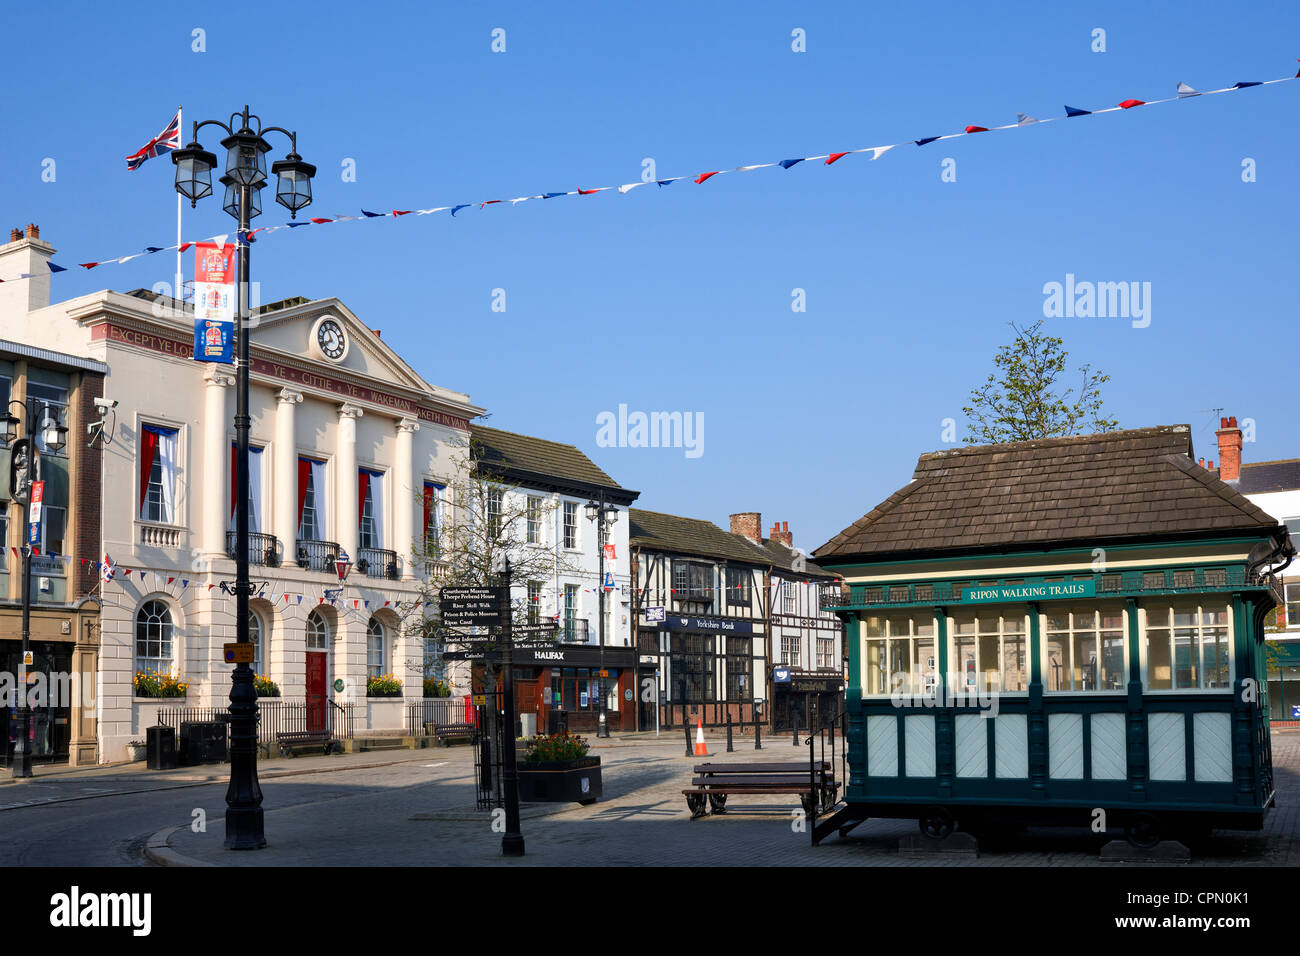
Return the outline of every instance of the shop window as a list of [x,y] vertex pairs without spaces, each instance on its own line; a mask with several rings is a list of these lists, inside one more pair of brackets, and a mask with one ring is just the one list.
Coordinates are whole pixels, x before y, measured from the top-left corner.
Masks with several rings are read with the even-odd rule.
[[751,641],[749,638],[727,637],[726,642],[726,655],[727,681],[726,692],[728,701],[749,701],[753,698]]
[[144,603],[137,613],[135,625],[136,655],[136,672],[147,672],[162,675],[171,675],[173,671],[173,621],[169,607],[161,600],[151,600]]
[[1146,687],[1150,690],[1221,690],[1230,687],[1230,655],[1228,613],[1226,606],[1204,606],[1196,604],[1176,604],[1147,607],[1144,645],[1146,660]]
[[953,618],[949,668],[953,675],[953,690],[958,693],[1024,693],[1028,685],[1028,666],[1025,617],[1023,613],[1000,614],[995,611],[985,611],[978,614],[961,614]]
[[177,430],[146,424],[141,427],[140,439],[139,486],[140,505],[138,514],[141,520],[169,524],[176,522]]
[[936,625],[932,615],[918,616],[871,616],[863,620],[863,695],[887,695],[892,693],[932,696],[935,692],[938,679]]
[[673,698],[676,702],[701,703],[715,700],[715,669],[713,637],[709,635],[693,634],[673,634],[670,643],[671,651],[670,668],[672,676]]
[[1125,657],[1124,620],[1122,610],[1069,611],[1055,610],[1045,616],[1043,667],[1043,677],[1047,692],[1120,691],[1125,687],[1124,661]]

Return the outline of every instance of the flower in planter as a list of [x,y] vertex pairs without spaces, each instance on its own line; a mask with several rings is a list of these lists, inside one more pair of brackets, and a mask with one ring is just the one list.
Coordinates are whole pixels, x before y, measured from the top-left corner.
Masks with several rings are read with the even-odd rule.
[[565,733],[551,735],[538,735],[528,739],[525,753],[522,759],[526,762],[553,762],[573,760],[587,756],[590,748],[585,738]]
[[396,697],[402,695],[402,684],[401,680],[392,675],[367,676],[367,696],[374,697]]
[[154,671],[138,671],[133,680],[134,694],[139,697],[164,698],[173,698],[185,696],[189,685],[172,675],[161,675]]
[[254,673],[255,690],[258,697],[270,697],[277,698],[281,696],[281,692],[279,686],[268,677]]
[[445,678],[431,677],[425,677],[423,680],[423,693],[425,698],[447,698],[451,696],[451,689],[450,684]]

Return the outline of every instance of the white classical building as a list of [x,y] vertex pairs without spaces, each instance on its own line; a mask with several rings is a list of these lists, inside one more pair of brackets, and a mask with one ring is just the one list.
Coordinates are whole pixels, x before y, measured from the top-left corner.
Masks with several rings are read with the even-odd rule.
[[[441,519],[443,492],[466,459],[469,421],[483,413],[463,394],[428,384],[338,299],[309,300],[297,298],[264,307],[251,334],[250,454],[251,576],[259,591],[251,606],[259,672],[277,684],[283,698],[323,710],[350,700],[356,729],[395,730],[404,725],[403,699],[367,696],[367,677],[394,674],[408,699],[422,697],[424,647],[403,623],[421,612],[416,547]],[[231,683],[222,645],[235,639],[235,598],[222,588],[235,577],[232,523],[234,369],[192,359],[193,327],[189,315],[149,292],[102,291],[49,305],[48,281],[4,284],[0,298],[0,337],[105,363],[104,399],[117,404],[104,415],[102,542],[117,571],[101,587],[99,761],[122,760],[128,741],[141,740],[162,706],[224,706]],[[44,242],[0,245],[0,279],[7,273],[40,273],[54,250]],[[189,685],[183,701],[138,697],[132,679],[140,670],[174,674]],[[354,565],[341,591],[334,560],[343,550]]]

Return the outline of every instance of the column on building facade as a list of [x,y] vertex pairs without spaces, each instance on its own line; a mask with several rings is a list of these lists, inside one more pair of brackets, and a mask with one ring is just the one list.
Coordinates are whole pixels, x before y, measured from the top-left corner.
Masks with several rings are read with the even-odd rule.
[[297,451],[295,425],[296,406],[303,401],[303,393],[283,387],[277,394],[278,403],[275,425],[275,445],[273,475],[272,527],[282,550],[282,559],[286,565],[292,564],[296,556],[296,538],[298,527],[297,494]]
[[335,509],[336,541],[354,563],[357,559],[359,522],[358,501],[358,477],[356,451],[356,420],[364,414],[364,409],[346,402],[339,407],[337,446],[335,459],[336,469],[335,482],[336,486]]
[[415,562],[413,558],[416,542],[414,531],[416,490],[413,459],[414,434],[420,427],[416,420],[404,417],[397,424],[398,431],[392,482],[393,506],[393,548],[397,553],[403,581],[410,581],[416,577]]
[[206,485],[209,480],[216,486],[209,486],[202,498],[201,510],[202,548],[211,557],[223,555],[226,550],[225,534],[229,504],[223,491],[223,477],[229,474],[226,452],[228,443],[226,425],[231,420],[227,408],[227,390],[234,385],[234,377],[222,368],[213,366],[205,374],[205,394],[203,436],[203,458],[205,465]]

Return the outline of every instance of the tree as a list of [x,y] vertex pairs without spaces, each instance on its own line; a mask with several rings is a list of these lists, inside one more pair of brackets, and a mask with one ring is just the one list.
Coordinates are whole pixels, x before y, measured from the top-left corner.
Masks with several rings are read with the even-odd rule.
[[[432,502],[444,520],[428,530],[416,561],[424,571],[419,602],[411,626],[421,635],[425,658],[425,674],[444,676],[443,651],[471,647],[489,652],[501,650],[500,636],[496,629],[453,629],[442,626],[439,593],[443,587],[490,587],[499,585],[505,557],[510,560],[512,584],[553,579],[556,574],[577,571],[543,542],[528,543],[527,533],[530,520],[538,525],[558,507],[550,497],[510,482],[502,471],[483,464],[480,444],[470,439],[455,458],[454,479]],[[490,695],[497,685],[498,667],[488,652],[483,663],[483,687]],[[526,600],[511,600],[512,624],[528,623]],[[489,734],[495,739],[497,717],[495,705],[487,708]],[[515,643],[539,641],[536,633],[515,639]],[[425,612],[429,608],[440,608],[436,617]]]
[[994,360],[996,370],[981,387],[970,392],[970,406],[961,408],[967,419],[969,432],[964,442],[979,444],[1011,442],[1081,434],[1084,426],[1095,433],[1118,428],[1117,420],[1103,417],[1100,387],[1111,378],[1085,364],[1075,371],[1079,378],[1078,390],[1071,386],[1058,393],[1057,382],[1066,373],[1068,353],[1062,349],[1062,339],[1041,333],[1042,319],[1025,329],[1010,323],[1017,335],[1013,343],[1001,346]]

